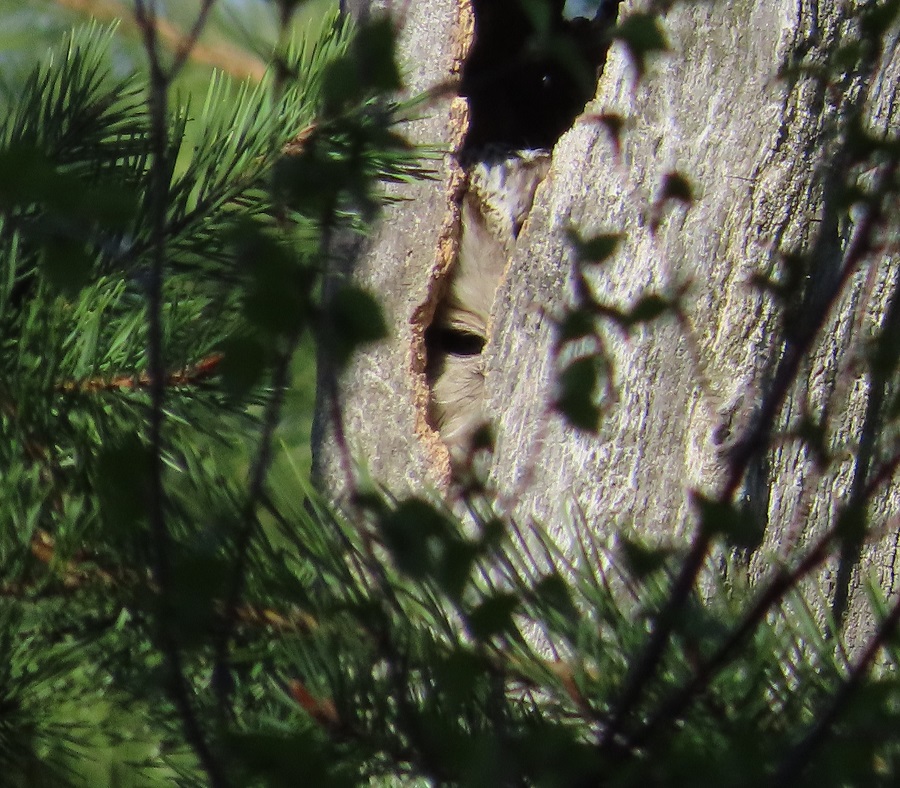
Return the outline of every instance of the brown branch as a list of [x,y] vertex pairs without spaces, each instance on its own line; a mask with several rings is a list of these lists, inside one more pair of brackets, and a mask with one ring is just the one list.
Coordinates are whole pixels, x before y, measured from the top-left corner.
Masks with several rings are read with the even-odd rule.
[[330,731],[339,728],[341,723],[337,708],[331,699],[318,697],[312,694],[300,680],[294,679],[289,682],[288,691],[291,696],[304,711],[317,723],[325,729]]
[[[261,81],[266,71],[266,64],[256,56],[223,42],[203,43],[195,41],[191,35],[185,33],[165,18],[157,18],[153,21],[159,41],[175,53],[177,60],[188,60],[197,64],[215,68],[236,78]],[[56,0],[57,4],[72,11],[95,19],[107,21],[120,20],[123,27],[137,32],[138,28],[129,12],[112,0]]]
[[[37,529],[33,535],[30,544],[30,552],[39,563],[49,567],[56,565],[58,576],[62,584],[63,593],[100,586],[106,588],[147,591],[155,595],[159,593],[159,587],[147,573],[129,566],[100,566],[96,556],[87,551],[80,551],[71,558],[65,559],[60,557],[54,537],[43,529]],[[248,604],[242,604],[233,612],[236,622],[254,629],[281,634],[314,632],[319,626],[319,621],[314,615],[298,607],[282,610]],[[20,599],[24,598],[40,584],[36,579],[23,582],[12,582],[0,584],[0,597]],[[224,619],[226,605],[220,600],[215,600],[214,607]]]
[[[151,384],[151,376],[147,372],[136,375],[121,375],[110,378],[94,377],[79,381],[66,381],[57,386],[60,391],[71,394],[104,392],[122,390],[132,390],[149,388]],[[223,358],[222,353],[213,353],[196,364],[184,367],[167,375],[164,380],[166,388],[181,387],[191,387],[215,375]]]

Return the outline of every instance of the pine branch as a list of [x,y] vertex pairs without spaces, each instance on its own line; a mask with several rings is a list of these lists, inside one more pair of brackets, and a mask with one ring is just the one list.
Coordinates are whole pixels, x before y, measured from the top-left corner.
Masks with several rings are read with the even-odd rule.
[[[150,388],[152,384],[151,376],[147,373],[132,375],[121,375],[110,378],[93,377],[78,381],[66,381],[58,385],[58,390],[68,394],[92,393]],[[164,376],[164,386],[169,389],[181,387],[189,388],[194,387],[216,375],[223,357],[222,353],[213,353],[196,364],[188,366]]]
[[815,716],[816,721],[804,738],[792,748],[779,766],[771,784],[775,788],[788,788],[797,785],[804,769],[832,733],[834,724],[863,686],[876,656],[887,642],[894,637],[900,623],[900,600],[896,600],[875,634],[869,641],[844,682],[825,709],[819,711]]

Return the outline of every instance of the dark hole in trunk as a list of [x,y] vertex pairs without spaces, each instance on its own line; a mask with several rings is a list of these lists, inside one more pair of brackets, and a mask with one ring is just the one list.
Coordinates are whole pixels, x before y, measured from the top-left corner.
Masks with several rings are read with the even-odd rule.
[[[462,72],[460,94],[468,98],[470,110],[470,124],[462,151],[463,159],[477,157],[482,150],[550,149],[594,95],[597,77],[605,59],[609,44],[608,32],[616,17],[620,0],[594,0],[580,3],[595,12],[594,18],[579,17],[568,19],[566,0],[473,0],[475,19],[475,40]],[[545,24],[536,24],[536,17],[544,17]]]

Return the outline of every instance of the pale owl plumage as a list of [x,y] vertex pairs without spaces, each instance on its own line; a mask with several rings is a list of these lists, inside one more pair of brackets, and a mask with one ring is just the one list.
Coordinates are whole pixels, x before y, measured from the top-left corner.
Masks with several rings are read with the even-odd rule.
[[485,411],[485,372],[482,352],[489,335],[493,302],[503,274],[514,251],[517,238],[532,205],[536,188],[549,169],[549,154],[541,151],[526,152],[479,162],[470,169],[468,189],[461,203],[461,230],[458,259],[451,273],[446,295],[438,306],[430,331],[428,374],[431,390],[430,417],[456,463],[469,455],[473,433],[489,420]]

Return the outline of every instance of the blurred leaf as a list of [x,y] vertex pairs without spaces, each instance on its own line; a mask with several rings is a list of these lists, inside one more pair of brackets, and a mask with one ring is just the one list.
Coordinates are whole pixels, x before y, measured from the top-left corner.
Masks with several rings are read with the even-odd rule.
[[314,284],[314,274],[285,243],[264,232],[256,230],[244,230],[237,237],[238,260],[249,275],[249,284],[244,299],[244,313],[248,321],[257,327],[274,335],[288,335],[299,329],[307,322]]
[[559,375],[558,384],[559,392],[555,405],[556,409],[575,427],[593,433],[598,431],[602,410],[595,402],[601,371],[596,356],[588,356],[572,360]]
[[349,772],[347,761],[341,762],[327,742],[314,728],[299,732],[237,732],[229,735],[228,754],[244,777],[243,784],[257,784],[260,779],[265,786],[291,788],[297,785],[298,775],[302,775],[303,782],[325,788],[352,788],[358,784]]
[[135,436],[121,440],[119,444],[103,448],[97,459],[97,489],[103,514],[108,523],[116,529],[125,529],[127,533],[134,533],[135,526],[144,519],[148,510],[148,498],[150,487],[151,457],[149,449]]
[[595,335],[596,329],[593,315],[588,309],[569,309],[557,324],[558,329],[558,344],[561,345],[567,342]]
[[452,703],[459,705],[470,703],[476,696],[476,692],[483,681],[486,670],[486,666],[483,659],[469,651],[458,646],[445,656],[436,659],[434,665],[435,687],[440,689],[441,693],[447,695]]
[[174,615],[173,630],[181,648],[198,648],[210,644],[221,615],[220,607],[233,571],[230,561],[208,550],[200,550],[190,546],[179,545],[180,549],[173,551],[174,560],[171,569],[169,591]]
[[485,641],[495,636],[512,631],[514,627],[513,620],[513,614],[521,602],[517,595],[512,593],[498,593],[488,597],[466,616],[468,630],[474,639]]
[[403,86],[396,60],[395,43],[395,21],[388,15],[379,15],[369,21],[359,29],[352,45],[352,50],[359,73],[363,75],[365,87],[373,93],[378,94],[390,93],[398,90]]
[[681,173],[672,171],[665,174],[659,191],[650,209],[650,217],[649,224],[652,231],[656,232],[661,227],[667,213],[674,202],[688,209],[694,202],[693,189],[687,177]]
[[579,618],[579,614],[574,604],[569,589],[561,575],[554,573],[543,577],[534,587],[534,594],[538,601],[571,621],[575,621]]
[[648,56],[669,50],[669,46],[659,21],[654,15],[643,13],[631,13],[618,23],[613,31],[613,37],[624,44],[632,61],[639,80],[643,76],[646,70]]
[[649,546],[629,538],[623,534],[618,534],[618,548],[621,553],[624,564],[632,575],[640,581],[652,574],[665,568],[673,554],[672,548]]
[[676,200],[688,205],[694,203],[693,189],[687,176],[677,171],[671,171],[664,175],[662,186],[660,190],[659,198],[661,201]]
[[356,30],[349,53],[328,63],[323,74],[323,102],[326,115],[337,116],[351,106],[374,96],[379,96],[399,90],[403,86],[395,59],[395,39],[394,22],[389,16],[383,15],[368,21]]
[[238,333],[226,339],[219,346],[223,356],[218,368],[223,387],[230,396],[238,400],[244,399],[261,383],[269,362],[270,351],[255,338]]
[[444,543],[438,566],[437,577],[440,586],[450,599],[457,602],[461,601],[465,589],[468,583],[478,555],[478,550],[476,546],[457,538],[448,538]]
[[658,294],[651,293],[641,296],[632,306],[624,317],[624,326],[628,328],[655,320],[664,315],[674,310],[674,305],[671,300]]
[[753,515],[749,508],[730,502],[722,502],[707,498],[695,492],[692,497],[700,517],[700,528],[709,536],[721,536],[729,547],[751,551],[759,547],[764,536],[764,528]]
[[576,230],[570,229],[567,233],[568,239],[575,251],[578,262],[592,264],[601,264],[613,256],[624,238],[623,233],[605,233],[585,238],[579,235]]
[[347,55],[334,61],[328,65],[324,71],[322,80],[323,88],[323,102],[326,113],[337,114],[344,110],[346,106],[358,100],[362,97],[364,85],[361,79],[360,69],[352,56]]
[[620,115],[616,113],[601,113],[599,114],[587,114],[583,116],[581,122],[586,123],[591,123],[604,127],[610,138],[612,145],[614,154],[616,158],[621,157],[622,133],[625,127],[625,119]]
[[90,281],[93,265],[93,256],[86,251],[84,244],[76,240],[59,236],[46,238],[43,245],[41,261],[42,270],[52,286],[67,294],[74,294]]
[[330,325],[334,334],[328,338],[328,347],[333,350],[338,364],[342,366],[346,364],[357,349],[363,345],[379,341],[387,337],[387,327],[382,314],[380,303],[368,291],[353,285],[346,285],[335,293],[330,305]]
[[443,543],[448,539],[448,527],[445,517],[433,507],[420,499],[413,498],[402,502],[393,510],[388,512],[379,523],[381,533],[385,543],[398,569],[414,578],[423,579],[433,574],[436,564],[436,550],[441,550]]
[[844,542],[850,544],[862,543],[868,526],[868,517],[866,511],[866,503],[853,502],[845,505],[839,510],[837,521],[835,526],[838,537]]

